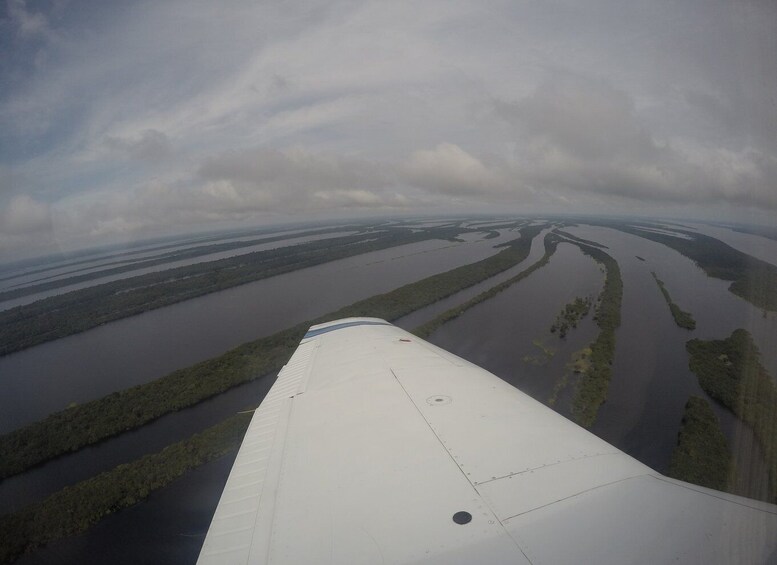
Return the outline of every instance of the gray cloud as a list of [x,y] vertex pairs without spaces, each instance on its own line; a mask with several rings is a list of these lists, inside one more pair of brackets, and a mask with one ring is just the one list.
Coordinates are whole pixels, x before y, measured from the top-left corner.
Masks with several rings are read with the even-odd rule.
[[205,186],[229,186],[237,201],[259,210],[289,212],[334,207],[341,203],[349,206],[380,207],[392,206],[397,202],[390,191],[394,183],[390,169],[386,165],[362,159],[345,157],[336,154],[315,152],[298,147],[283,150],[263,149],[238,151],[207,158],[199,169],[198,176],[207,182]]
[[31,38],[40,37],[49,38],[52,33],[46,17],[41,12],[32,12],[27,9],[25,0],[8,0],[7,4],[9,16],[16,28],[16,32],[20,38],[26,39]]
[[172,154],[172,146],[170,140],[164,133],[154,129],[149,129],[144,131],[138,136],[131,138],[107,137],[105,143],[108,149],[135,160],[156,163],[167,160]]
[[[8,217],[10,198],[24,195],[49,209],[60,244],[110,233],[140,234],[197,229],[282,217],[297,220],[367,211],[416,212],[449,207],[509,210],[653,213],[681,209],[701,218],[774,222],[777,205],[777,3],[752,0],[737,2],[637,2],[556,0],[553,4],[431,0],[418,4],[374,2],[230,3],[227,9],[199,0],[132,4],[10,0],[0,24],[0,67],[5,79],[0,90],[0,164],[13,174],[13,187],[4,187],[3,221],[34,226],[33,206],[14,206],[19,221]],[[19,254],[30,253],[33,232],[18,231],[12,241]]]
[[733,204],[777,208],[777,193],[774,189],[774,157],[751,148],[736,151],[682,138],[657,141],[637,112],[630,96],[601,80],[568,73],[557,73],[538,86],[534,93],[516,102],[495,101],[494,113],[515,127],[516,148],[514,166],[517,174],[528,184],[548,190],[563,189],[625,197],[644,202],[692,202],[723,201]]

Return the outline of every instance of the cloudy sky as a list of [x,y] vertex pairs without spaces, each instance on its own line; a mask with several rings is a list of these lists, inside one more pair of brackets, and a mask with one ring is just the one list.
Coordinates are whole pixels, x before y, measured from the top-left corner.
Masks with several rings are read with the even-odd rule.
[[777,3],[770,0],[627,1],[619,0],[356,2],[198,2],[194,1],[134,2],[8,0],[0,13],[0,260],[123,240],[200,230],[316,219],[474,212],[638,214],[774,224],[777,218]]

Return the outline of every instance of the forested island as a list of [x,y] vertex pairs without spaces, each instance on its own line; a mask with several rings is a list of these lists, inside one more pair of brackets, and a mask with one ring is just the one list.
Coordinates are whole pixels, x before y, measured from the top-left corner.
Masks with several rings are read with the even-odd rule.
[[771,311],[777,311],[777,267],[733,248],[719,240],[699,233],[677,229],[677,236],[639,229],[622,223],[601,223],[605,225],[644,238],[661,243],[679,252],[694,261],[708,276],[732,282],[729,287],[730,291],[760,308]]
[[168,446],[158,453],[151,454],[60,490],[43,501],[12,514],[0,517],[0,563],[9,563],[23,553],[48,542],[84,531],[109,514],[140,502],[152,492],[168,484],[188,471],[237,449],[240,445],[253,413],[250,411],[238,414],[187,439]]
[[262,251],[147,274],[115,281],[66,293],[0,312],[0,356],[48,341],[85,331],[109,322],[214,292],[292,271],[369,252],[432,239],[454,240],[459,234],[474,231],[466,228],[452,226],[414,230],[402,228],[393,228]]
[[725,436],[720,428],[719,422],[708,402],[703,398],[691,396],[686,404],[676,447],[671,458],[668,475],[677,479],[726,492],[732,484],[733,462]]
[[[155,380],[72,407],[0,437],[0,479],[22,472],[51,459],[146,425],[164,415],[187,408],[255,379],[270,376],[284,365],[311,325],[349,316],[377,316],[392,321],[523,263],[540,231],[553,227],[548,223],[517,221],[475,229],[456,222],[434,227],[394,227],[290,247],[252,254],[151,274],[148,287],[135,287],[140,277],[131,278],[126,289],[107,292],[108,301],[126,294],[151,292],[147,306],[157,307],[151,291],[157,287],[181,292],[176,301],[217,290],[245,282],[350,255],[401,244],[435,238],[456,241],[461,234],[476,230],[487,239],[498,236],[497,228],[520,229],[520,238],[501,244],[497,253],[480,261],[425,278],[383,294],[379,294],[242,345],[219,356],[173,372]],[[53,493],[47,499],[0,518],[0,562],[11,559],[21,551],[87,529],[102,517],[131,505],[188,471],[237,448],[251,414],[239,414],[158,452],[145,455]],[[557,382],[547,403],[554,405],[562,387],[574,382],[571,416],[584,427],[591,427],[608,395],[615,349],[616,331],[620,324],[623,283],[617,261],[604,250],[608,247],[555,228],[544,238],[545,255],[506,280],[445,311],[412,331],[425,339],[443,325],[522,280],[549,263],[560,242],[576,245],[604,270],[604,284],[598,298],[577,297],[564,306],[549,329],[563,339],[594,307],[594,319],[599,331],[593,342],[574,354],[562,381]],[[687,345],[692,367],[706,393],[753,427],[769,462],[772,501],[777,467],[775,463],[775,409],[777,396],[768,374],[758,362],[758,350],[745,330],[739,330],[726,340],[707,342],[692,339]],[[669,473],[672,477],[723,490],[731,488],[732,462],[725,438],[707,400],[693,397],[687,403]],[[678,326],[693,329],[696,321],[673,302],[662,280],[652,273]],[[85,304],[65,300],[62,308],[77,312]],[[544,332],[558,308],[555,304],[541,324]],[[111,285],[99,285],[83,293],[95,292],[94,300]],[[534,342],[548,359],[554,352],[538,340]],[[50,312],[42,308],[35,316],[45,318]],[[664,234],[639,231],[641,237]],[[629,253],[628,264],[637,264]],[[162,291],[159,306],[167,299]],[[189,296],[187,285],[195,284]],[[623,259],[623,250],[614,256]]]
[[0,478],[12,475],[64,453],[68,453],[152,421],[167,413],[190,406],[236,386],[280,369],[287,360],[311,325],[348,316],[375,316],[393,320],[486,279],[519,263],[528,256],[532,241],[544,226],[529,226],[520,229],[520,237],[510,242],[497,254],[472,264],[463,266],[404,286],[390,292],[368,298],[316,319],[306,321],[271,335],[240,346],[219,356],[176,371],[158,379],[53,414],[44,419],[0,437],[0,452],[5,455],[0,461]]
[[605,268],[606,277],[603,290],[599,297],[594,318],[600,330],[598,336],[590,346],[590,354],[586,358],[586,362],[573,402],[572,413],[579,424],[589,428],[595,422],[599,408],[606,399],[610,380],[612,375],[612,363],[615,351],[615,331],[620,325],[620,314],[623,284],[618,263],[609,255],[600,249],[582,244],[578,244],[581,250]]
[[702,389],[713,399],[723,405],[752,428],[764,452],[770,479],[769,491],[771,501],[777,501],[777,390],[772,379],[760,362],[760,353],[749,332],[744,329],[737,329],[727,339],[706,341],[695,339],[687,342],[686,347],[690,357],[690,368],[697,376]]
[[[169,251],[151,258],[128,263],[127,260],[118,260],[102,265],[100,270],[92,270],[88,267],[77,268],[65,274],[69,276],[58,275],[56,279],[43,282],[47,277],[43,277],[42,281],[34,284],[0,292],[0,302],[92,280],[160,265],[164,265],[171,262],[191,259],[211,254],[240,249],[257,245],[288,240],[290,236],[286,234],[269,237],[236,241],[198,245],[194,247]],[[314,236],[340,232],[355,231],[365,231],[369,227],[362,225],[346,225],[312,230],[294,234],[293,238]]]
[[578,324],[590,311],[592,300],[588,297],[582,298],[577,296],[574,301],[566,305],[558,315],[550,328],[550,333],[556,333],[557,331],[560,338],[565,338],[570,328],[576,328]]
[[[501,252],[484,260],[406,285],[394,291],[366,299],[315,320],[308,321],[264,339],[242,346],[223,355],[156,380],[53,415],[48,418],[0,438],[0,451],[11,454],[18,450],[20,457],[2,462],[5,477],[65,451],[71,451],[148,422],[167,412],[205,399],[243,382],[277,370],[287,361],[310,326],[341,317],[370,315],[392,320],[492,276],[520,262],[528,256],[533,239],[545,226],[522,227],[520,238],[507,243]],[[0,519],[0,534],[11,536],[0,547],[0,561],[12,559],[26,549],[84,530],[105,515],[135,503],[173,480],[186,470],[198,466],[238,447],[250,417],[241,414],[233,417],[190,438],[169,446],[162,451],[122,465],[59,491],[42,502]],[[510,280],[516,282],[546,263],[555,248],[555,238],[546,239],[546,256]],[[50,450],[59,441],[58,454]],[[26,449],[32,443],[40,446],[35,450]],[[81,445],[74,443],[79,437],[86,442]],[[149,411],[145,420],[141,417],[144,410]],[[100,428],[106,435],[97,438]],[[447,316],[445,312],[435,321]]]
[[673,302],[669,293],[665,286],[664,282],[659,279],[655,272],[651,272],[669,307],[675,322],[679,327],[690,330],[695,329],[696,323],[691,313],[682,310],[677,304]]

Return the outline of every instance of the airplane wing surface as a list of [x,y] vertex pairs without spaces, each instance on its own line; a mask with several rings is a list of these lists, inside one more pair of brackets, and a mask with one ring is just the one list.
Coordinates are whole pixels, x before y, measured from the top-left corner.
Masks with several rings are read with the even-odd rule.
[[656,472],[484,370],[377,318],[350,318],[312,327],[253,417],[219,503],[199,557],[199,564],[282,564],[475,563],[488,564],[756,563],[777,561],[777,507],[670,479]]

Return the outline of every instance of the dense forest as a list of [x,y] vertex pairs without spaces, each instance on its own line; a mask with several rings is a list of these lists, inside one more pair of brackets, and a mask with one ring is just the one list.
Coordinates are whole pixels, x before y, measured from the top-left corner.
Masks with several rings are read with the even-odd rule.
[[668,475],[674,478],[695,484],[723,491],[727,491],[732,483],[733,463],[725,436],[720,428],[719,422],[708,402],[703,398],[691,396],[686,404],[678,437],[678,442],[672,454]]
[[777,390],[772,379],[760,362],[760,353],[749,332],[744,329],[737,329],[727,339],[706,341],[695,339],[687,342],[686,347],[690,356],[690,368],[697,376],[702,389],[712,398],[727,408],[752,428],[763,449],[769,471],[770,483],[770,498],[777,502]]
[[0,312],[0,356],[48,341],[84,331],[112,321],[214,292],[299,269],[369,252],[431,239],[453,240],[460,234],[471,230],[454,226],[416,230],[397,228],[387,229],[245,254],[219,260],[195,264],[123,279],[66,293]]
[[586,427],[592,426],[596,419],[599,408],[606,399],[612,372],[612,365],[616,341],[615,330],[620,326],[622,293],[623,284],[619,267],[617,261],[601,249],[577,243],[582,251],[604,267],[606,275],[604,287],[599,297],[594,318],[600,330],[598,336],[590,346],[590,353],[586,358],[586,365],[578,385],[572,408],[572,413],[578,423]]
[[618,223],[603,224],[637,236],[661,243],[681,253],[695,262],[708,276],[732,282],[728,288],[732,293],[765,310],[777,311],[777,267],[737,250],[717,239],[698,233],[679,229],[675,230],[680,235],[676,236],[644,230]]

